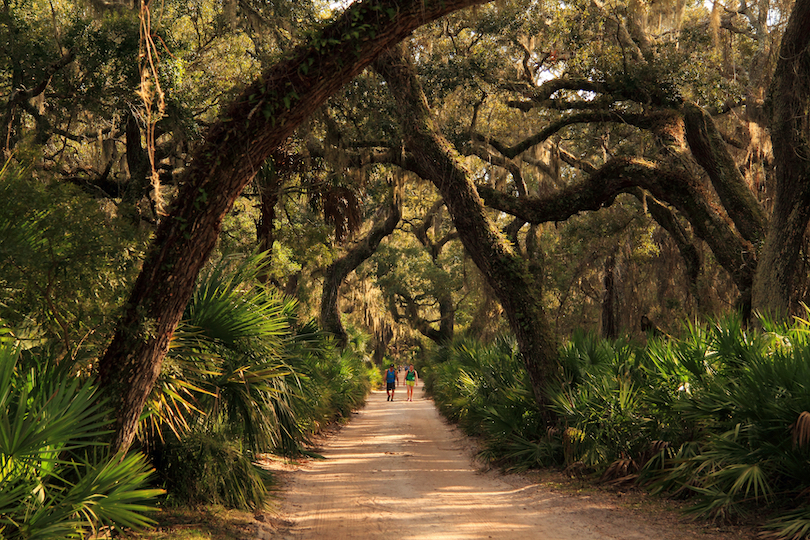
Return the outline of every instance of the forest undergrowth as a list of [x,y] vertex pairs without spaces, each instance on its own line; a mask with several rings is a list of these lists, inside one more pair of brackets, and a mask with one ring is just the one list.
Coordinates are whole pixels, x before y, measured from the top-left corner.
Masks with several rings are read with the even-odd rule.
[[684,502],[688,515],[721,523],[757,522],[765,538],[806,539],[810,533],[810,511],[807,505],[810,488],[810,322],[799,318],[789,327],[761,320],[762,331],[744,328],[738,320],[731,318],[704,325],[686,324],[679,336],[650,338],[646,344],[606,340],[579,331],[561,348],[558,378],[545,389],[556,420],[546,424],[537,407],[514,340],[505,337],[485,345],[469,338],[438,349],[421,369],[427,389],[444,415],[470,434],[481,437],[481,457],[508,470],[517,471],[551,467],[602,484],[632,486]]

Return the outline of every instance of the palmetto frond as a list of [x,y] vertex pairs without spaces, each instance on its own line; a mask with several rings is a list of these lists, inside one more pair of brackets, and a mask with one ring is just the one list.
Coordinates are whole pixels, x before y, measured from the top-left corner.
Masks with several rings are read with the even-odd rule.
[[141,455],[135,454],[125,457],[104,455],[101,439],[109,430],[108,413],[96,397],[92,383],[70,376],[68,367],[56,365],[49,357],[30,356],[28,366],[20,362],[20,349],[14,342],[0,342],[0,486],[0,531],[7,540],[84,538],[84,531],[107,525],[118,527],[141,527],[151,522],[142,514],[151,509],[145,504],[163,491],[145,488],[152,472]]
[[189,416],[198,418],[225,416],[255,451],[267,450],[279,440],[279,424],[275,402],[289,387],[274,381],[294,376],[291,369],[281,361],[285,340],[289,333],[289,317],[296,304],[259,285],[256,276],[269,263],[265,254],[258,254],[243,259],[223,258],[203,274],[186,310],[184,319],[174,334],[163,372],[149,404],[151,432],[160,435],[163,425],[179,436],[190,427]]

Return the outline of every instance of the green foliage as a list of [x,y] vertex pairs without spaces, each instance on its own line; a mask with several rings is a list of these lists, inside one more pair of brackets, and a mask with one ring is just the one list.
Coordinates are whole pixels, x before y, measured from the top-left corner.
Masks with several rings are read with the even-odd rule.
[[13,327],[26,329],[25,336],[41,339],[51,339],[63,345],[63,354],[73,355],[80,342],[85,353],[91,355],[105,345],[117,309],[128,289],[128,283],[141,257],[142,241],[127,225],[103,212],[98,202],[71,186],[51,183],[33,178],[29,171],[10,164],[0,170],[0,317]]
[[482,436],[484,445],[482,453],[485,457],[500,461],[506,466],[519,469],[553,464],[561,449],[548,436],[521,363],[516,344],[513,339],[501,338],[491,344],[483,345],[471,339],[459,340],[438,350],[435,359],[420,369],[426,390],[434,397],[438,407],[444,415],[456,422],[468,433]]
[[[682,338],[654,341],[645,349],[629,354],[617,345],[609,362],[586,368],[587,374],[580,383],[555,394],[555,409],[578,436],[570,457],[593,469],[612,475],[640,471],[641,482],[656,492],[668,492],[693,499],[692,513],[721,520],[749,512],[760,505],[788,506],[810,486],[807,470],[808,450],[794,438],[809,402],[810,372],[807,360],[807,326],[800,321],[792,328],[770,328],[769,332],[746,331],[735,318],[704,326],[686,325]],[[592,358],[593,344],[581,349],[583,358]]]
[[156,466],[160,472],[168,494],[167,503],[181,505],[220,504],[230,508],[253,510],[263,508],[268,500],[268,489],[272,483],[272,475],[250,460],[252,454],[246,450],[238,439],[218,429],[208,429],[189,432],[180,440],[173,440],[162,446],[154,455]]
[[148,420],[142,431],[166,488],[170,491],[170,501],[189,504],[211,503],[246,509],[260,508],[267,502],[266,489],[270,476],[256,462],[263,451],[296,456],[305,452],[310,435],[324,424],[347,415],[362,404],[371,386],[366,361],[360,352],[361,339],[350,342],[358,347],[339,351],[312,323],[295,330],[295,302],[281,298],[274,290],[260,285],[257,279],[269,263],[266,253],[247,257],[224,257],[203,274],[186,310],[184,321],[175,333],[163,372],[147,406]]
[[[66,46],[78,52],[77,62],[82,68],[78,80],[71,81],[81,90],[77,92],[73,88],[65,94],[76,100],[84,100],[83,106],[93,112],[103,114],[112,108],[120,110],[132,101],[132,89],[138,87],[140,80],[139,65],[131,60],[139,53],[140,39],[138,13],[123,11],[110,13],[90,23],[87,13],[78,10],[70,14],[69,26],[65,29]],[[68,111],[78,103],[62,103]]]
[[285,379],[291,373],[280,357],[284,337],[289,331],[289,317],[295,302],[285,301],[272,291],[259,285],[256,276],[267,264],[266,256],[256,255],[239,260],[233,257],[221,259],[202,276],[186,309],[183,322],[175,333],[172,347],[150,408],[154,415],[154,430],[159,432],[162,423],[179,433],[184,426],[194,423],[186,420],[185,413],[194,416],[201,413],[211,427],[224,424],[232,426],[234,436],[244,440],[246,448],[254,452],[266,450],[276,444],[281,436],[275,412],[275,401],[286,392]]
[[645,476],[653,488],[662,491],[691,491],[697,501],[693,511],[701,515],[723,518],[750,511],[757,505],[772,503],[778,507],[791,506],[810,488],[810,477],[807,466],[810,450],[806,442],[808,407],[810,400],[810,347],[807,339],[808,323],[798,320],[794,326],[780,328],[770,325],[766,333],[747,332],[735,321],[713,325],[700,332],[694,330],[683,340],[681,351],[688,375],[681,398],[672,402],[671,410],[691,425],[692,435],[678,446],[671,460],[649,466]]
[[140,528],[152,522],[142,514],[150,509],[146,504],[162,491],[145,488],[152,472],[140,453],[123,457],[105,455],[98,442],[108,430],[108,412],[98,401],[92,384],[72,376],[68,366],[58,363],[47,353],[29,351],[21,352],[19,345],[10,341],[0,342],[0,497],[0,537],[10,539],[49,539],[84,538],[87,531],[96,531],[103,526]]
[[[342,351],[337,348],[330,337],[318,329],[315,323],[311,321],[300,328],[290,341],[285,353],[289,363],[301,377],[301,384],[291,403],[292,408],[301,416],[303,429],[307,433],[315,433],[331,422],[348,418],[351,412],[361,407],[371,389],[375,371],[364,349],[364,342],[356,335],[350,336],[348,347]],[[294,453],[300,453],[300,449],[293,449]]]
[[[253,462],[258,454],[286,444],[291,436],[297,443],[301,436],[294,428],[296,420],[287,418],[290,385],[288,378],[295,380],[295,376],[281,358],[284,337],[289,333],[289,317],[294,305],[258,284],[257,275],[268,263],[265,255],[256,255],[240,259],[232,257],[221,259],[203,274],[186,309],[183,322],[175,333],[170,353],[146,409],[148,422],[141,431],[164,481],[174,501],[220,503],[243,508],[259,508],[266,502],[265,487],[266,475]],[[194,471],[182,465],[190,455],[206,468],[197,482],[188,478]]]
[[682,337],[653,340],[645,347],[604,340],[579,332],[560,351],[560,379],[545,389],[558,425],[546,431],[525,382],[516,385],[524,371],[517,360],[508,361],[508,350],[468,343],[440,349],[422,373],[442,412],[469,432],[483,436],[486,455],[516,468],[556,464],[581,473],[592,473],[611,481],[635,481],[657,493],[690,498],[692,514],[723,521],[769,508],[773,517],[765,525],[774,538],[808,538],[808,515],[803,509],[810,486],[810,323],[799,319],[791,326],[779,326],[763,320],[764,331],[747,330],[734,318],[703,325],[685,325]]

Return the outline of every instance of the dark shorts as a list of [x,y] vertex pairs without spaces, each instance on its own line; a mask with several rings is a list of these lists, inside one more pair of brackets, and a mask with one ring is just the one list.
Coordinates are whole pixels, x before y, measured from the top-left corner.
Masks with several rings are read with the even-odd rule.
[[396,386],[396,383],[394,382],[387,382],[386,385],[386,389],[389,390],[395,390]]

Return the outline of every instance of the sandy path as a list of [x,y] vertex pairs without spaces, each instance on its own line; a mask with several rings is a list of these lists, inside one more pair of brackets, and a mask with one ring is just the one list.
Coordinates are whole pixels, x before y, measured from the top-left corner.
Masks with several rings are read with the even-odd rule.
[[642,515],[599,496],[572,496],[518,477],[479,472],[469,458],[464,437],[443,422],[431,401],[422,397],[421,388],[417,388],[415,401],[406,403],[400,390],[395,402],[387,402],[384,392],[373,392],[366,407],[322,449],[325,460],[314,460],[293,474],[286,488],[281,513],[290,525],[272,537],[288,540],[393,539],[445,540],[502,539],[582,540],[641,539],[679,540],[695,538],[717,540],[744,537],[715,533],[675,521],[670,517]]

